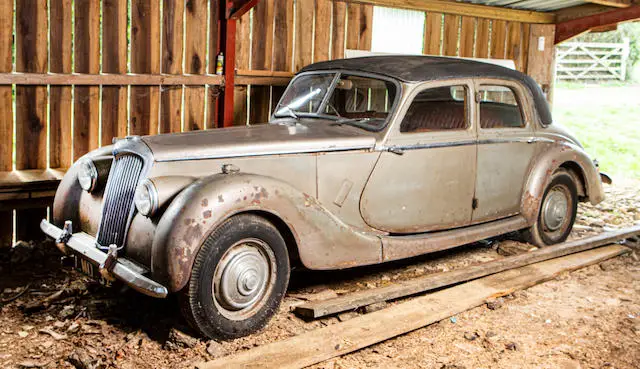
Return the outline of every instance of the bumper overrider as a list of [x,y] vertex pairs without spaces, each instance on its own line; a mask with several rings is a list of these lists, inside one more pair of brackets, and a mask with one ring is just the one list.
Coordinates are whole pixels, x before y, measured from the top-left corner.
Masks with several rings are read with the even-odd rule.
[[168,291],[166,287],[143,275],[149,271],[125,258],[118,258],[116,248],[111,249],[106,253],[97,248],[95,238],[83,232],[75,233],[72,232],[72,226],[70,221],[65,222],[65,226],[63,230],[44,219],[42,219],[40,226],[43,232],[55,239],[58,246],[64,252],[67,248],[72,250],[84,259],[99,267],[100,273],[106,279],[118,279],[135,290],[146,295],[159,298],[167,297]]

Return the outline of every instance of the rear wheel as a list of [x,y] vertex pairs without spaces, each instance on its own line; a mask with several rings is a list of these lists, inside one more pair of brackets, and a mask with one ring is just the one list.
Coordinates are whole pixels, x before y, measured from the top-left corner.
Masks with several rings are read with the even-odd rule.
[[181,298],[183,313],[192,326],[205,336],[212,338],[230,339],[245,336],[261,329],[277,311],[286,290],[289,278],[289,263],[286,245],[278,230],[269,222],[261,217],[247,214],[230,218],[211,234],[198,252],[189,283]]
[[541,247],[556,244],[565,241],[571,232],[577,213],[577,205],[578,201],[576,184],[574,182],[572,176],[563,169],[560,169],[553,174],[550,181],[545,190],[542,200],[537,220],[533,226],[523,232],[525,240],[537,246]]

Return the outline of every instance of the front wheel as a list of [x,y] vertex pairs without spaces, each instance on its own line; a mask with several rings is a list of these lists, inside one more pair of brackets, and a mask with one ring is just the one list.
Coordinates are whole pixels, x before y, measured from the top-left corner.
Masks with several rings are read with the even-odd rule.
[[561,168],[553,174],[550,181],[545,190],[542,200],[537,220],[533,226],[523,232],[525,240],[537,246],[542,247],[563,242],[567,239],[573,227],[577,212],[577,203],[578,201],[576,185],[571,175]]
[[277,311],[286,291],[289,279],[289,260],[285,241],[275,227],[265,219],[254,215],[247,214],[233,217],[227,220],[207,238],[197,255],[189,283],[181,297],[183,314],[189,323],[204,336],[211,338],[231,339],[248,335],[261,329]]

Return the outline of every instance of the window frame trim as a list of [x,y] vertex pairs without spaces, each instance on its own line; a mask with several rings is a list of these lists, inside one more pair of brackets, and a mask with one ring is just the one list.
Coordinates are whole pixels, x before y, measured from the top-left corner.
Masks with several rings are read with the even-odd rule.
[[523,93],[522,86],[518,83],[514,81],[498,79],[482,79],[476,81],[475,86],[476,93],[480,93],[483,86],[493,86],[509,88],[514,94],[517,101],[521,117],[524,124],[523,126],[513,127],[483,128],[481,120],[481,102],[474,100],[476,107],[477,115],[476,119],[477,121],[478,131],[489,132],[495,131],[514,130],[518,132],[532,128],[530,110],[530,100],[526,98]]

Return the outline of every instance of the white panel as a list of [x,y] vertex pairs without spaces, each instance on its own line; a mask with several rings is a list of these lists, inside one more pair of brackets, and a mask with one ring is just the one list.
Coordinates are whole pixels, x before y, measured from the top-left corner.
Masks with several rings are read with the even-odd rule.
[[402,53],[409,54],[422,53],[425,16],[425,12],[376,6],[374,8],[372,46],[372,51],[377,52]]

